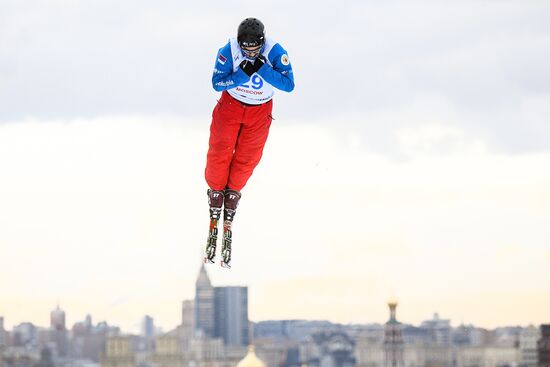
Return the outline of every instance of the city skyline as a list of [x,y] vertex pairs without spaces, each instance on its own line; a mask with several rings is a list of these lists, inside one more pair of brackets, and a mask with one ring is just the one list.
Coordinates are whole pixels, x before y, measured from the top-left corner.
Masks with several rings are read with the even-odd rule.
[[[352,322],[348,323],[340,323],[325,319],[278,319],[250,320],[251,323],[290,321],[317,322],[328,322],[334,325],[351,326],[376,326],[374,325],[382,326],[390,320],[389,316],[386,320],[365,322],[363,323]],[[116,323],[106,319],[96,319],[92,314],[87,313],[80,319],[76,318],[72,321],[66,321],[66,330],[70,331],[73,327],[83,323],[93,321],[91,325],[106,323],[111,327],[119,327],[121,326]],[[458,328],[464,326],[490,330],[521,327],[520,328],[538,327],[548,323],[520,325],[518,324],[504,324],[489,328],[483,326],[470,323],[459,323],[453,324],[453,320],[445,319],[451,322],[451,328]],[[3,320],[4,331],[10,331],[21,324],[30,323],[38,328],[47,329],[55,329],[52,325],[47,326],[37,323],[32,320],[24,320],[10,324],[6,321],[10,318],[5,315],[0,315]],[[148,320],[155,320],[154,316],[144,314],[135,324],[137,328],[129,330],[121,328],[121,332],[126,335],[143,335],[143,323],[145,318],[151,318]],[[426,318],[417,323],[409,322],[400,318],[397,320],[401,325],[420,326],[424,323],[431,322],[435,320],[441,320],[438,312],[431,314],[431,318]],[[158,336],[175,329],[182,324],[175,324],[164,327],[156,327],[154,330],[155,335]],[[67,310],[61,309],[65,312]]]
[[[351,325],[383,325],[389,320],[395,320],[395,308],[400,305],[399,299],[394,293],[385,301],[384,305],[390,306],[391,311],[386,320],[372,320],[364,322],[340,322],[328,319],[317,319],[297,318],[275,319],[249,320],[252,323],[258,323],[264,321],[278,321],[291,320],[314,321],[327,321],[334,324]],[[72,319],[66,315],[71,312],[68,312],[60,304],[58,299],[56,305],[49,313],[50,327],[60,329],[65,327],[69,330],[68,324],[76,325],[84,321],[89,324],[93,319],[97,324],[98,320],[89,312],[85,313],[82,318],[74,317],[74,321],[67,321]],[[214,289],[220,290],[226,287],[232,289],[243,288],[243,285],[235,286],[236,285],[221,287],[212,285],[209,278],[207,269],[213,267],[202,264],[199,271],[195,286],[197,291],[206,287],[210,288],[212,293],[210,302],[214,305]],[[530,323],[523,325],[510,323],[488,327],[467,322],[446,318],[450,321],[455,322],[451,327],[467,326],[471,326],[490,330],[499,328],[510,327],[525,327],[542,325],[549,322],[541,322],[540,324]],[[144,317],[151,323],[156,319],[155,315],[148,314],[144,314],[129,328],[122,330],[139,335],[143,328]],[[31,320],[25,320],[18,322],[9,322],[9,316],[0,314],[5,331],[9,329],[8,324],[12,328],[21,323],[29,322],[38,327],[44,327],[44,326]],[[183,320],[181,318],[178,322],[172,325],[160,325],[161,332],[167,332],[174,329],[182,324]],[[432,319],[424,318],[416,323],[420,325],[427,322],[439,319],[440,312],[435,309],[432,313]],[[405,325],[415,325],[414,322],[408,322],[400,317],[399,322]],[[121,326],[116,323],[112,323],[107,319],[102,319],[98,322],[106,322],[112,326]],[[182,300],[184,302],[195,302],[194,298]],[[182,314],[180,308],[179,313],[179,317],[187,317]],[[211,310],[212,314],[212,322],[214,322],[214,310]],[[214,334],[213,323],[210,333]],[[195,318],[200,317],[195,314]]]
[[401,319],[417,324],[436,311],[455,322],[484,326],[541,324],[547,322],[550,300],[550,169],[550,131],[547,120],[550,113],[550,3],[517,0],[442,2],[423,0],[385,2],[344,0],[336,6],[310,1],[216,3],[161,0],[154,3],[119,0],[116,7],[108,0],[0,2],[0,310],[8,326],[25,319],[47,325],[49,310],[59,301],[71,322],[90,314],[116,323],[126,330],[138,329],[141,316],[149,314],[163,329],[180,322],[180,301],[193,299],[196,274],[205,247],[209,221],[204,175],[211,114],[219,96],[210,85],[216,54],[246,16],[255,16],[265,23],[267,35],[285,46],[294,71],[296,87],[292,93],[275,93],[270,135],[262,160],[243,192],[233,227],[233,268],[222,270],[218,263],[208,271],[213,283],[222,286],[247,285],[250,320],[285,319],[319,319],[342,323],[385,322],[385,301],[394,294],[401,302]]
[[[534,367],[550,359],[550,324],[526,327],[502,327],[491,331],[470,326],[451,327],[450,320],[435,315],[418,326],[401,323],[397,314],[398,301],[388,300],[389,318],[385,324],[367,325],[337,325],[324,321],[307,321],[289,320],[257,322],[251,330],[254,337],[250,346],[236,345],[226,338],[208,337],[187,325],[164,333],[154,331],[154,319],[146,314],[143,319],[144,328],[140,335],[132,335],[104,322],[94,325],[89,315],[70,330],[65,327],[65,311],[58,306],[51,313],[51,325],[49,329],[40,328],[28,323],[21,324],[8,333],[2,328],[3,317],[0,317],[0,362],[10,366],[17,366],[19,362],[33,361],[50,366],[62,363],[85,367],[100,366],[105,367],[116,366],[123,362],[132,365],[155,363],[177,367],[188,361],[192,363],[214,362],[218,366],[236,365],[251,348],[257,351],[268,367],[295,367],[306,364],[319,367],[321,359],[324,367],[383,366],[404,366],[413,363],[418,366],[431,366],[435,362],[445,366],[468,367],[473,360],[486,367],[497,367],[505,365],[518,365],[522,367]],[[240,305],[229,306],[236,312]],[[232,325],[233,331],[237,331],[240,326]],[[226,288],[231,293],[238,288]],[[210,351],[206,354],[202,353],[205,347]],[[184,321],[190,313],[183,313]],[[182,306],[188,311],[186,301]]]

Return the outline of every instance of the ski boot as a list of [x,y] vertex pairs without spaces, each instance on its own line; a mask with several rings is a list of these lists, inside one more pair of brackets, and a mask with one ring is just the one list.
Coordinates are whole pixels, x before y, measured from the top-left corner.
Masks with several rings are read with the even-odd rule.
[[231,255],[232,233],[231,227],[236,211],[238,203],[241,197],[240,192],[229,189],[225,189],[224,206],[224,215],[223,236],[222,247],[221,256],[222,254],[221,266],[225,268],[231,268]]
[[224,196],[224,192],[220,190],[216,190],[208,189],[207,193],[208,197],[208,201],[210,208],[209,210],[210,214],[210,224],[204,260],[204,263],[215,263],[216,250],[218,233],[218,222],[220,218],[221,214]]

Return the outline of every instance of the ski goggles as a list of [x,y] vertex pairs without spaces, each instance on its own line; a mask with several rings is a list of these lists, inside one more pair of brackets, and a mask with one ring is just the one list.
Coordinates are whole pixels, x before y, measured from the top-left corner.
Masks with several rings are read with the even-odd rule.
[[242,52],[245,57],[252,58],[257,57],[260,53],[263,47],[264,46],[258,46],[256,47],[246,47],[248,48],[241,47]]

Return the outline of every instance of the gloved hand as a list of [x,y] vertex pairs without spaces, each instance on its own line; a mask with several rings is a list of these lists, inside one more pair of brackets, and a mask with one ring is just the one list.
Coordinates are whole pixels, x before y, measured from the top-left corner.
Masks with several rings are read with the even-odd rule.
[[254,66],[254,72],[257,72],[263,65],[267,63],[267,62],[266,58],[262,55],[261,54],[255,59]]
[[254,71],[256,71],[253,64],[248,60],[245,60],[241,62],[239,66],[249,77],[256,72]]

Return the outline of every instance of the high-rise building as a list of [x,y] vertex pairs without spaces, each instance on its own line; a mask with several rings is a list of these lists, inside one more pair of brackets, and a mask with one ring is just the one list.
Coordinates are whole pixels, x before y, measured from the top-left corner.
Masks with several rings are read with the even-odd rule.
[[152,340],[153,339],[155,335],[155,331],[154,320],[151,316],[147,315],[143,317],[141,328],[141,336],[146,339],[148,340]]
[[214,313],[214,289],[211,284],[203,263],[202,264],[196,281],[195,304],[195,330],[201,335],[208,337],[213,337],[214,335],[215,324]]
[[57,305],[56,309],[50,313],[50,341],[54,343],[56,348],[56,355],[62,357],[67,355],[69,346],[68,335],[66,327],[66,315],[64,311],[60,309],[59,305]]
[[57,305],[56,309],[51,312],[50,315],[50,320],[51,324],[50,325],[52,330],[60,330],[58,331],[66,330],[66,326],[65,322],[66,316],[64,311],[60,309],[59,305]]
[[404,360],[403,356],[404,344],[401,331],[402,324],[396,320],[396,308],[398,304],[396,300],[391,300],[387,303],[390,310],[390,318],[385,327],[384,347],[385,351],[385,367],[404,367]]
[[550,367],[550,324],[544,324],[540,326],[541,336],[537,342],[538,364],[539,367]]
[[214,287],[214,297],[215,323],[214,336],[222,338],[226,345],[239,346],[247,346],[249,342],[248,298],[248,288],[240,286],[234,286],[230,287]]

